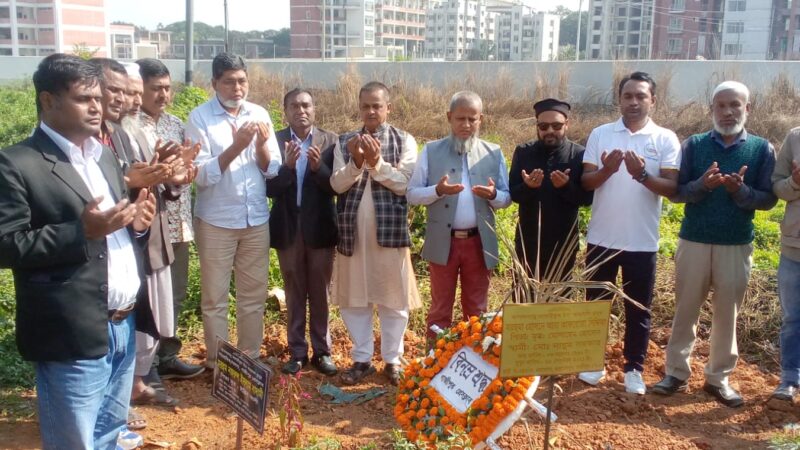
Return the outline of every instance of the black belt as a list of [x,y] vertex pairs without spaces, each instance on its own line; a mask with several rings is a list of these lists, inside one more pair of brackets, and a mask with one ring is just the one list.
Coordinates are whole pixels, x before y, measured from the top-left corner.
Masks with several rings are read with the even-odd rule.
[[468,238],[476,235],[480,232],[477,227],[469,229],[459,230],[455,229],[451,230],[451,236],[455,238],[462,239]]
[[119,309],[109,310],[108,313],[109,321],[117,323],[122,321],[126,319],[134,310],[135,304],[133,304],[126,309]]

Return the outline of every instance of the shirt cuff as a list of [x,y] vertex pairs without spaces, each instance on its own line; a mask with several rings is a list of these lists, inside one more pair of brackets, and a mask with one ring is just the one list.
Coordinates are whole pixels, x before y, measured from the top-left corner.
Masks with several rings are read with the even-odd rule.
[[800,190],[800,185],[799,185],[793,181],[795,180],[790,176],[787,178],[787,182],[790,187],[795,190]]

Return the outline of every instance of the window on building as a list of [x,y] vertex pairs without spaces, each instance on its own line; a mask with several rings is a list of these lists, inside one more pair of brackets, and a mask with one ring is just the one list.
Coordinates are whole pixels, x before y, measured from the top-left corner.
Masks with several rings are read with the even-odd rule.
[[684,11],[685,9],[685,0],[672,0],[671,7],[671,11]]
[[0,40],[11,40],[12,35],[11,33],[11,29],[9,28],[0,28]]
[[626,22],[624,21],[619,21],[618,20],[616,29],[619,31],[623,31],[625,30]]
[[0,48],[0,56],[12,56],[12,49],[10,48]]
[[642,8],[640,7],[632,7],[631,10],[630,16],[633,17],[637,17],[641,16],[642,12]]
[[594,35],[592,38],[592,43],[595,44],[599,44],[600,42],[600,35]]
[[602,22],[600,21],[594,21],[593,26],[593,30],[600,30],[601,28]]
[[641,22],[638,20],[633,20],[629,22],[629,31],[639,31],[641,28]]
[[592,60],[593,59],[599,59],[599,49],[593,49],[591,53]]
[[5,7],[0,7],[0,19],[10,19],[10,8],[7,6],[3,6]]
[[629,34],[628,37],[628,44],[631,45],[639,45],[639,38],[640,38],[639,34]]
[[19,51],[19,56],[37,56],[36,53],[36,49],[34,48],[20,48]]
[[617,10],[617,16],[627,16],[627,8],[625,7],[619,7]]
[[731,44],[725,44],[724,47],[724,55],[729,56],[737,56],[741,54],[742,50],[742,45],[733,43]]
[[731,34],[739,34],[744,32],[744,22],[742,21],[730,21],[732,22],[727,22],[726,27],[726,33]]
[[728,6],[727,11],[730,12],[739,12],[746,11],[746,0],[729,0],[728,2]]
[[670,17],[668,29],[668,33],[679,33],[683,31],[683,17]]
[[593,15],[600,16],[598,15],[602,15],[602,6],[597,6],[594,8],[594,12]]
[[616,38],[616,44],[619,45],[623,45],[624,43],[624,35],[617,35]]
[[667,40],[667,45],[666,52],[669,54],[677,54],[682,53],[683,44],[683,40],[679,38],[671,38]]

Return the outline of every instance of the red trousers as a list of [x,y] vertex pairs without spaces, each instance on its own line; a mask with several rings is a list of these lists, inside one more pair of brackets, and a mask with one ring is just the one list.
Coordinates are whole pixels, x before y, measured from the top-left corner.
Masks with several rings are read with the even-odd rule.
[[431,286],[431,306],[427,317],[428,337],[434,338],[435,334],[430,330],[430,326],[434,324],[442,328],[449,328],[452,324],[452,316],[457,284],[460,274],[461,290],[461,304],[465,320],[470,316],[478,315],[486,311],[490,272],[486,267],[480,236],[476,235],[462,239],[451,237],[451,243],[448,261],[446,265],[429,263],[429,267]]

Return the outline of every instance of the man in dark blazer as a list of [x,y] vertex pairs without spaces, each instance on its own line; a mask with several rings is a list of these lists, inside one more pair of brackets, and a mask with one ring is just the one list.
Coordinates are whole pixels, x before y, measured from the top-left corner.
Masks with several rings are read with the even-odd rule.
[[133,373],[134,351],[134,328],[156,333],[141,280],[143,272],[140,249],[153,216],[155,198],[144,188],[134,201],[130,201],[120,168],[112,152],[95,139],[101,124],[100,69],[72,55],[54,54],[43,59],[33,77],[40,123],[31,137],[0,152],[0,267],[13,269],[17,302],[16,335],[20,355],[35,364],[41,437],[44,449],[115,449],[118,433],[125,425]]
[[334,203],[334,191],[329,184],[337,135],[314,127],[315,115],[313,99],[309,91],[294,89],[284,96],[284,112],[290,126],[276,133],[283,162],[276,177],[267,181],[267,196],[274,199],[269,221],[271,244],[277,251],[285,287],[288,319],[287,332],[291,358],[282,368],[284,372],[294,374],[308,363],[308,345],[305,338],[307,308],[310,316],[309,325],[313,355],[310,363],[325,375],[336,375],[337,369],[331,358],[328,328],[328,288],[331,279],[334,249],[337,242],[336,214]]

